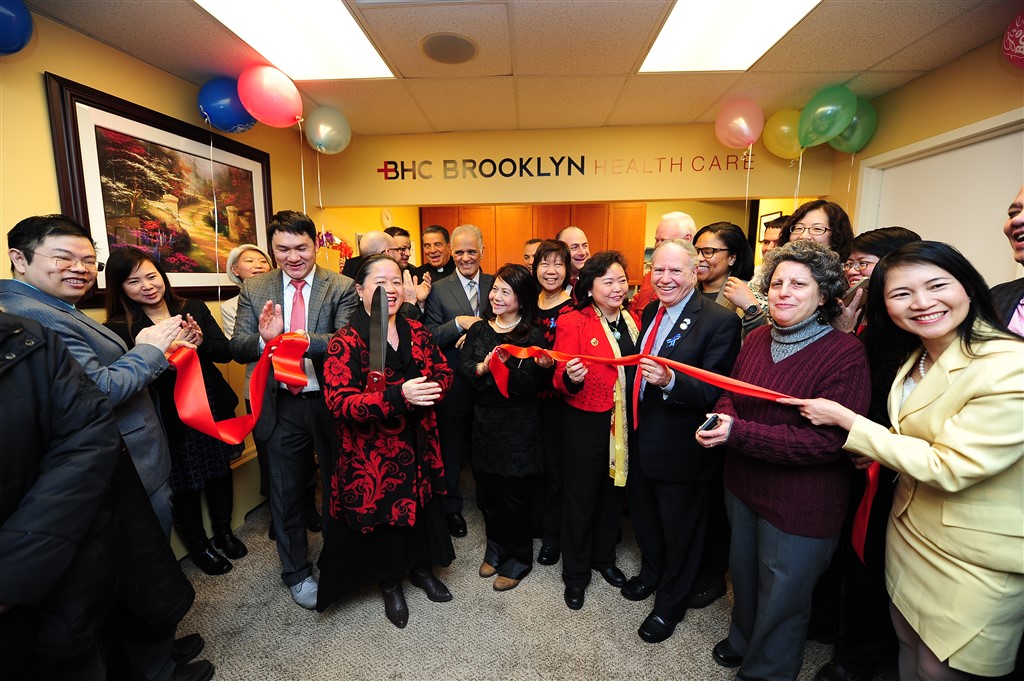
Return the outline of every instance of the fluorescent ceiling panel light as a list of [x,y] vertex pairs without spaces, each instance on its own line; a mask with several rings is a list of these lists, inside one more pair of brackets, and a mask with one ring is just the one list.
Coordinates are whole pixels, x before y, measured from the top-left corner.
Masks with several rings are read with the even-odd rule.
[[382,78],[394,78],[392,73],[341,0],[305,0],[289,2],[282,0],[194,0],[204,9],[275,66],[295,81]]
[[677,0],[675,5],[640,69],[640,73],[683,72],[745,71],[752,65],[822,1],[818,0]]

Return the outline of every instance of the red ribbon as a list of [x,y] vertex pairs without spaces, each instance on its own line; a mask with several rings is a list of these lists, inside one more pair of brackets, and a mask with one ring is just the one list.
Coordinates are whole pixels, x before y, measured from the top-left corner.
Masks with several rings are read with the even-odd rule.
[[197,352],[192,348],[180,347],[170,357],[168,361],[177,371],[174,392],[175,402],[181,422],[203,433],[229,444],[240,444],[253,429],[260,416],[268,375],[272,363],[275,379],[288,385],[304,386],[308,383],[302,361],[309,344],[306,334],[288,333],[279,336],[266,345],[263,353],[254,370],[250,383],[250,397],[253,413],[214,422]]
[[872,462],[866,472],[867,481],[863,495],[856,512],[852,530],[851,543],[862,563],[866,564],[864,552],[871,507],[878,488],[880,471],[880,463]]
[[644,354],[631,355],[618,358],[612,358],[578,355],[543,349],[535,346],[524,348],[512,345],[500,345],[492,355],[489,366],[498,388],[504,396],[508,397],[507,387],[509,371],[503,360],[509,356],[520,359],[548,357],[556,361],[566,362],[576,357],[588,363],[612,366],[636,366],[643,358],[649,359],[701,381],[732,392],[761,399],[774,400],[790,396],[695,367],[661,357]]

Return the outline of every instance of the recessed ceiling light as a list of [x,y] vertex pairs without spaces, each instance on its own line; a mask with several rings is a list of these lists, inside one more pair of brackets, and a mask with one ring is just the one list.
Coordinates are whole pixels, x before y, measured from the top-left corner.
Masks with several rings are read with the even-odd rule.
[[461,34],[446,32],[429,34],[421,39],[419,46],[422,52],[429,58],[435,61],[446,64],[460,64],[472,60],[478,53],[477,45],[469,38]]
[[233,0],[193,0],[289,77],[297,81],[379,78],[394,78],[393,74],[341,0],[303,0],[299,3],[276,0],[250,0],[244,3]]
[[822,0],[714,0],[678,0],[639,70],[641,73],[676,72],[746,71],[811,11]]

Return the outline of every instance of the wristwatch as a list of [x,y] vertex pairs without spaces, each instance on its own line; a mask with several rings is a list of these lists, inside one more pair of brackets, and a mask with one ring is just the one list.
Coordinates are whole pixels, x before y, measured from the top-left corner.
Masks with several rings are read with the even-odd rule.
[[760,306],[757,304],[752,304],[746,308],[744,312],[746,316],[753,316],[757,314],[760,310]]

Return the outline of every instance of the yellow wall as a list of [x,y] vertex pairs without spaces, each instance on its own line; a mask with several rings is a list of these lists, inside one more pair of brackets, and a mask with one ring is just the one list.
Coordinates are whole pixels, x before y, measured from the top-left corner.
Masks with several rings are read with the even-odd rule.
[[948,64],[872,101],[878,112],[878,128],[873,138],[855,157],[852,172],[850,154],[834,153],[831,199],[847,207],[853,218],[860,159],[873,157],[1019,108],[1024,104],[1024,70],[1014,67],[1001,55],[1001,41],[993,41],[974,50]]

